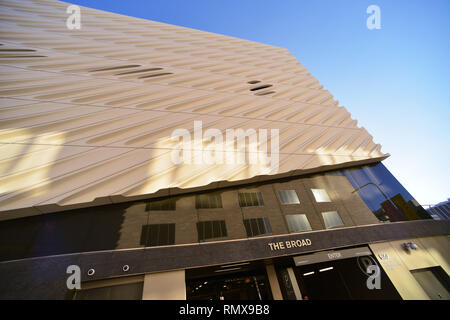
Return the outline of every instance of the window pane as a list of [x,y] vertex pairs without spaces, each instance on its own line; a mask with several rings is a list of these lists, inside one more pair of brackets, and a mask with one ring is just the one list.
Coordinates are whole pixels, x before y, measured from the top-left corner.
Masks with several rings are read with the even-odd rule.
[[260,206],[264,206],[264,204],[261,192],[259,192],[257,193],[258,201],[258,205]]
[[288,199],[289,203],[294,204],[300,203],[299,202],[299,200],[296,192],[294,191],[296,190],[290,190],[286,193],[288,194]]
[[239,201],[239,203],[240,207],[244,207],[245,205],[245,201],[244,194],[242,193],[238,193]]
[[159,226],[157,225],[150,225],[148,230],[149,230],[148,242],[147,245],[150,246],[157,246],[158,244],[158,240]]
[[168,243],[168,236],[169,238],[168,229],[169,229],[167,224],[163,225],[159,225],[158,246],[159,245],[164,245]]
[[197,228],[198,236],[198,240],[200,241],[204,240],[204,224],[200,222],[197,222]]
[[252,231],[251,233],[250,223],[248,219],[245,219],[244,222],[244,224],[246,231],[248,237],[252,237]]
[[208,221],[203,223],[205,224],[205,239],[208,239],[213,237],[212,232],[212,222]]
[[221,237],[220,226],[220,221],[213,221],[212,224],[213,229],[212,230],[213,232],[212,233],[214,238],[216,238]]
[[259,231],[257,221],[257,219],[250,219],[251,236],[254,236],[260,234]]
[[290,204],[299,204],[300,202],[298,198],[297,194],[295,190],[278,190],[279,198],[280,196],[280,201],[283,205]]
[[258,200],[256,194],[257,193],[250,193],[251,199],[250,205],[253,206],[258,206]]
[[252,202],[251,197],[251,193],[244,193],[245,197],[245,204],[246,206],[250,206],[253,204],[251,204]]
[[221,194],[213,193],[215,194],[205,194],[197,195],[196,198],[196,207],[197,209],[208,208],[222,208]]
[[240,207],[255,206],[262,206],[264,205],[262,197],[261,192],[239,192],[239,201]]
[[169,227],[169,235],[167,245],[174,244],[175,244],[175,224],[170,224],[168,225]]
[[216,208],[217,206],[216,198],[213,196],[206,196],[206,207],[209,208]]
[[147,246],[151,246],[170,245],[175,243],[175,224],[154,224],[150,225],[146,225],[142,227],[141,238],[141,244]]
[[146,246],[147,244],[149,233],[149,226],[147,225],[143,225],[142,228],[140,242],[141,245]]
[[272,233],[272,231],[269,221],[270,220],[266,217],[263,218],[265,229],[265,233],[267,234]]
[[299,232],[308,231],[312,230],[312,229],[308,220],[305,214],[299,214],[295,215],[287,215],[286,218],[288,225],[289,231],[292,232]]
[[285,203],[284,194],[284,193],[279,190],[277,192],[279,197],[280,203],[283,204]]
[[196,207],[196,208],[200,208],[201,207],[200,200],[201,202],[201,198],[198,196],[197,195],[195,199]]
[[266,234],[267,232],[267,231],[264,220],[262,219],[257,219],[258,230],[258,234]]
[[167,199],[160,200],[154,201],[152,201],[146,205],[146,209],[147,211],[152,210],[176,210],[176,202],[175,198],[169,198]]
[[225,224],[225,221],[221,220],[217,220],[219,221],[206,221],[198,222],[197,224],[197,228],[199,237],[199,241],[207,240],[208,239],[226,237],[227,235]]
[[252,237],[265,234],[269,234],[272,233],[271,227],[269,221],[267,217],[263,217],[265,218],[245,219],[244,220],[244,224],[246,228],[247,234],[248,237]]
[[221,234],[223,237],[227,237],[227,232],[226,228],[225,221],[221,220],[223,221],[220,221]]
[[334,227],[343,226],[344,224],[340,216],[337,211],[331,211],[329,212],[323,212],[322,214],[324,221],[326,229],[329,229]]
[[311,189],[312,192],[315,198],[316,202],[331,202],[331,200],[328,195],[326,191],[327,190],[321,189]]

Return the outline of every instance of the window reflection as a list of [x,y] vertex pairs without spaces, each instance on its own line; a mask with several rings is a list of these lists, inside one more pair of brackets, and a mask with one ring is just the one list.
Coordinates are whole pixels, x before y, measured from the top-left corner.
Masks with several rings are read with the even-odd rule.
[[0,222],[0,261],[59,254],[179,244],[197,243],[211,239],[226,240],[242,239],[262,235],[277,235],[343,226],[347,227],[384,222],[393,222],[432,218],[382,164],[378,164],[295,177],[249,185],[245,189],[241,187],[223,189],[202,193],[197,193],[85,208]]
[[292,204],[299,204],[300,202],[298,198],[298,196],[295,190],[278,190],[278,194],[280,199],[281,204],[285,205]]
[[249,219],[244,219],[244,223],[248,237],[253,237],[261,235],[271,234],[272,230],[269,221],[267,217],[266,217],[261,218]]
[[288,224],[289,232],[301,232],[308,231],[312,230],[311,226],[305,214],[298,214],[294,215],[287,215],[286,218]]
[[345,176],[354,188],[353,192],[357,192],[364,202],[380,221],[392,221],[390,222],[400,221],[422,219],[431,219],[430,215],[417,203],[411,195],[386,168],[381,162],[375,165],[369,165],[353,169],[341,170],[337,172],[330,173],[330,175],[340,175]]
[[261,192],[239,192],[238,194],[240,207],[261,206],[265,205],[264,204],[262,197]]
[[322,189],[311,189],[312,192],[317,203],[318,202],[331,202],[331,200],[326,190]]
[[337,211],[330,211],[328,212],[322,212],[322,216],[325,224],[326,229],[329,229],[337,227],[344,226],[344,224],[340,216]]

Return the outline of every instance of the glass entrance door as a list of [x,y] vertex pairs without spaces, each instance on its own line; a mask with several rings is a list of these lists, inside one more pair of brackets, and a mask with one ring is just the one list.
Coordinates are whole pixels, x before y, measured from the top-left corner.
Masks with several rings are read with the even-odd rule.
[[367,287],[367,281],[370,274],[365,273],[364,263],[368,258],[372,263],[376,263],[374,257],[364,256],[366,257],[350,258],[329,262],[316,263],[299,267],[294,267],[295,276],[303,299],[316,300],[364,300],[391,299],[398,300],[402,298],[398,293],[386,274],[380,266],[380,289]]
[[[197,270],[195,278],[191,278],[189,273],[187,273],[186,286],[188,300],[268,300],[272,298],[269,282],[264,267],[255,269],[235,272],[218,272],[211,274],[207,269],[203,275]],[[215,271],[221,271],[220,269]]]
[[295,273],[298,280],[303,300],[347,300],[351,298],[345,283],[341,277],[334,263],[320,263],[312,265],[296,268]]

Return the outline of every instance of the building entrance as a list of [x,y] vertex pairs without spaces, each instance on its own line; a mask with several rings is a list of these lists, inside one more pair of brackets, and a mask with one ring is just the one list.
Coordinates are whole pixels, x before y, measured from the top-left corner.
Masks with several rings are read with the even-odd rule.
[[366,274],[366,268],[368,264],[376,264],[374,257],[369,256],[343,259],[331,262],[325,262],[302,266],[293,268],[298,285],[301,293],[302,299],[315,300],[361,300],[392,299],[396,300],[401,298],[386,274],[380,266],[379,284],[379,288],[374,287],[370,288],[367,284],[367,280],[371,274]]
[[295,275],[297,279],[303,300],[316,300],[320,299],[331,300],[347,300],[352,298],[346,287],[346,283],[341,276],[335,263],[323,263],[321,264],[317,264],[306,267],[299,267],[294,269]]
[[237,265],[208,268],[204,268],[186,271],[186,296],[188,300],[268,300],[272,299],[270,286],[264,266],[256,266],[249,263],[245,263]]

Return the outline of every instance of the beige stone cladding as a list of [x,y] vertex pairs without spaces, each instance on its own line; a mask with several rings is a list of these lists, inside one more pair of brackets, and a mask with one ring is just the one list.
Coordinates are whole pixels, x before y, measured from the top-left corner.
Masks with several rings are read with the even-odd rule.
[[[443,287],[443,291],[439,292],[439,285],[434,287],[432,291],[427,293],[426,288],[413,276],[414,272],[426,270],[430,268],[442,268],[443,272],[450,275],[450,254],[448,248],[450,244],[450,237],[447,235],[440,236],[416,238],[387,242],[370,244],[370,247],[389,278],[403,299],[408,300],[416,300],[443,299],[448,300],[450,296]],[[404,250],[404,243],[412,242],[417,246],[417,250]]]

